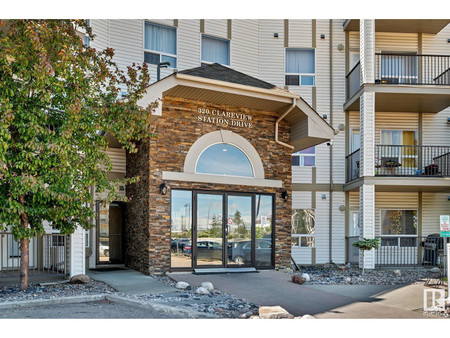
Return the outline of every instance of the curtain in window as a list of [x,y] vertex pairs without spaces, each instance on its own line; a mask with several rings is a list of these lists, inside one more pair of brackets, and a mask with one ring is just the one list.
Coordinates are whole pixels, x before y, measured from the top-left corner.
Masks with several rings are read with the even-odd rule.
[[176,29],[172,28],[150,23],[145,23],[145,49],[176,55]]
[[225,65],[230,65],[229,54],[229,41],[205,36],[202,36],[202,59],[203,61],[219,63]]
[[382,130],[381,139],[381,144],[386,145],[402,145],[402,131],[394,130]]
[[313,49],[286,49],[286,73],[315,73],[315,54]]
[[381,64],[382,66],[381,71],[382,77],[391,78],[398,78],[400,83],[414,83],[417,79],[417,56],[413,55],[391,55],[387,54],[381,56]]

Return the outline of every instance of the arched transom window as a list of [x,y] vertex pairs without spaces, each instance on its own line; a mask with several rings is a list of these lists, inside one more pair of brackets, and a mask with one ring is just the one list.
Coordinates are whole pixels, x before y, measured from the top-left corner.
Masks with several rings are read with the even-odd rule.
[[206,148],[200,155],[197,161],[195,173],[233,176],[244,177],[249,177],[253,178],[255,176],[251,162],[245,153],[240,149],[232,144],[224,143],[216,143]]

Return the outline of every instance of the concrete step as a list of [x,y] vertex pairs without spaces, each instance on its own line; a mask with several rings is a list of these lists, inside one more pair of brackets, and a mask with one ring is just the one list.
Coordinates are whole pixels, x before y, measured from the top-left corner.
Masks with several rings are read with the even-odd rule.
[[253,267],[241,267],[237,268],[198,268],[194,269],[194,274],[211,274],[230,273],[242,273],[257,272],[257,270]]

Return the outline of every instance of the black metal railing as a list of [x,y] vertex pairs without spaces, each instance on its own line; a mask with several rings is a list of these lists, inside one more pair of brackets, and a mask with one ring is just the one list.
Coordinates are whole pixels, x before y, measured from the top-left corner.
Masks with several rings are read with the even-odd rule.
[[358,62],[350,71],[347,75],[346,78],[346,98],[347,100],[351,98],[360,89],[361,85],[361,81],[360,76],[361,78],[361,73],[360,62]]
[[346,156],[346,181],[349,182],[354,180],[360,177],[360,148],[352,153]]
[[[37,276],[45,274],[54,274],[67,275],[67,236],[59,234],[45,234],[30,240],[29,247],[29,276]],[[12,233],[8,232],[0,232],[0,277],[20,276],[20,244],[14,240]]]
[[[409,266],[413,267],[420,266],[441,266],[445,262],[446,256],[443,238],[432,236],[400,235],[378,236],[380,239],[380,246],[375,252],[375,267],[391,267]],[[356,248],[352,246],[352,243],[359,240],[358,236],[346,237],[347,243],[347,261],[353,264],[358,264],[360,251]]]
[[375,176],[402,176],[439,177],[450,176],[450,146],[428,146],[406,145],[375,145]]
[[375,53],[375,84],[382,84],[431,85],[450,85],[450,55],[435,55],[413,54],[391,54]]

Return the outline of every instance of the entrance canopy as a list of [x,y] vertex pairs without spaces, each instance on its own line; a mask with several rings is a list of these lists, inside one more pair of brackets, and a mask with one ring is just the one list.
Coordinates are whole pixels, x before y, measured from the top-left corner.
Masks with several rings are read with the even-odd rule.
[[[149,86],[147,92],[139,103],[143,106],[162,99],[165,95],[220,104],[247,108],[252,109],[277,112],[281,115],[294,107],[285,118],[291,125],[291,142],[294,147],[294,152],[334,139],[334,129],[310,106],[298,95],[279,87],[218,64],[213,64],[190,69],[175,73]],[[162,114],[162,107],[161,102],[153,113],[154,121]]]

